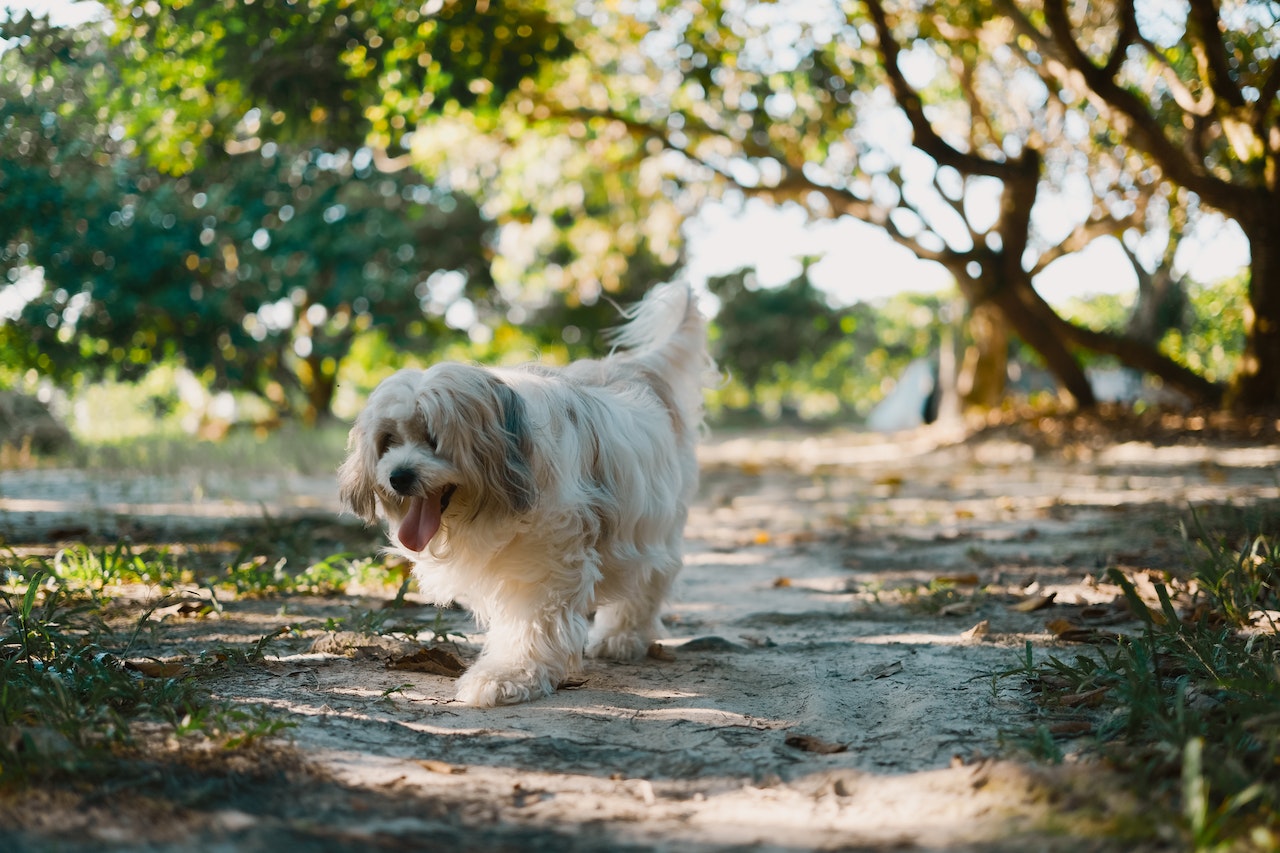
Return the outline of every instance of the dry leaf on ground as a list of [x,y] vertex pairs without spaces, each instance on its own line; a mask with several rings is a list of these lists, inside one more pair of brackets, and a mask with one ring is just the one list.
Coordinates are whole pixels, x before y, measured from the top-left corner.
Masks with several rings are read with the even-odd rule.
[[1056,592],[1052,592],[1045,595],[1032,595],[1014,604],[1010,605],[1010,609],[1019,612],[1029,613],[1043,609],[1052,605],[1056,596]]
[[128,660],[123,665],[128,670],[134,671],[148,678],[173,678],[182,677],[188,674],[190,670],[187,664],[175,661],[167,662],[150,659]]
[[388,669],[426,673],[453,678],[459,677],[466,669],[466,665],[452,654],[442,649],[434,648],[422,648],[410,654],[389,659],[387,665]]
[[648,658],[668,662],[674,662],[676,658],[673,653],[662,644],[657,642],[652,642],[648,648],[646,654]]
[[788,735],[785,740],[785,744],[797,749],[818,754],[833,754],[847,751],[848,745],[830,742],[810,735]]

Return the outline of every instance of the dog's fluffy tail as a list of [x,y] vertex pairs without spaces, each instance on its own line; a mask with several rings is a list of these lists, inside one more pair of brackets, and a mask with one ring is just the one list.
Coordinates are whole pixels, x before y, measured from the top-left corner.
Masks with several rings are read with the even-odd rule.
[[674,282],[655,287],[637,304],[622,311],[628,322],[609,332],[608,340],[617,349],[626,350],[620,355],[655,371],[669,383],[681,411],[691,423],[702,424],[703,390],[716,384],[717,378],[714,364],[708,353],[706,320],[698,309],[692,289],[686,283]]

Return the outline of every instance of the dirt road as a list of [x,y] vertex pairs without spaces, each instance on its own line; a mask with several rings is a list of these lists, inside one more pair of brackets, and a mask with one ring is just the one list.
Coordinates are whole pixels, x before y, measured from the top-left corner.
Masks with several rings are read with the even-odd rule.
[[[1123,828],[1141,820],[1141,804],[1109,785],[1104,771],[1076,758],[1069,736],[1056,742],[1068,761],[1053,769],[1027,760],[1017,744],[1039,722],[1015,670],[1029,639],[1039,655],[1088,653],[1056,637],[1048,622],[1107,610],[1118,595],[1103,579],[1107,566],[1163,570],[1185,558],[1176,523],[1187,507],[1280,500],[1280,447],[1247,442],[1158,446],[1133,441],[1047,456],[1011,438],[961,442],[927,431],[890,441],[857,435],[720,437],[703,449],[704,485],[687,532],[687,566],[666,618],[670,636],[650,659],[633,665],[588,662],[583,677],[542,702],[488,711],[457,706],[450,677],[387,668],[442,630],[445,649],[465,663],[481,642],[463,612],[437,612],[413,598],[366,637],[324,630],[324,619],[357,611],[377,613],[384,598],[252,600],[227,602],[222,618],[171,626],[162,652],[260,636],[285,625],[306,626],[272,642],[265,666],[216,682],[218,696],[264,704],[294,724],[276,770],[257,770],[209,794],[83,807],[60,824],[20,835],[33,850],[56,840],[62,849],[277,849],[285,841],[297,849],[700,850],[1130,850]],[[296,483],[274,495],[182,494],[179,486],[93,511],[32,503],[36,474],[0,474],[0,516],[37,533],[42,524],[145,525],[150,531],[265,504],[285,516],[334,510],[322,483]],[[183,512],[132,512],[177,503]]]

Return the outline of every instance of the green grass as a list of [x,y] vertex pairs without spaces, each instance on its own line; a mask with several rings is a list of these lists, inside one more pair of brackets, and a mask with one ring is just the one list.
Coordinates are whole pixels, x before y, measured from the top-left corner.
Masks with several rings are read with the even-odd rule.
[[217,441],[197,439],[180,432],[158,430],[152,433],[106,441],[94,441],[82,436],[79,444],[58,460],[60,464],[87,471],[127,471],[134,474],[169,475],[195,470],[257,475],[264,471],[322,475],[333,474],[343,457],[348,426],[335,422],[328,422],[321,426],[309,427],[292,422],[263,434],[252,430],[235,430]]
[[145,747],[167,737],[212,739],[226,746],[241,746],[282,729],[283,723],[252,707],[235,707],[211,701],[196,674],[227,665],[228,656],[215,654],[174,670],[149,675],[127,660],[148,613],[123,631],[108,622],[102,600],[82,595],[52,573],[37,571],[14,591],[0,592],[0,785],[58,778],[90,779],[107,775],[117,778],[131,766],[138,767]]
[[1280,846],[1280,650],[1275,613],[1280,604],[1280,542],[1261,531],[1275,529],[1275,524],[1257,518],[1228,521],[1228,529],[1247,532],[1229,537],[1194,516],[1187,528],[1187,570],[1152,584],[1146,597],[1131,578],[1113,568],[1108,574],[1135,615],[1136,630],[1069,660],[1050,654],[1037,661],[1030,643],[1018,665],[1004,675],[1025,678],[1040,709],[1041,722],[1021,740],[1030,753],[1049,762],[1064,759],[1064,740],[1089,731],[1082,751],[1096,755],[1128,777],[1131,790],[1140,791],[1152,810],[1152,824],[1175,824],[1194,850],[1273,850]]
[[[224,750],[242,749],[286,729],[288,723],[258,706],[228,703],[212,696],[212,684],[237,668],[259,666],[269,645],[294,628],[287,627],[250,641],[157,658],[145,654],[175,644],[164,641],[171,622],[152,618],[158,609],[195,599],[200,617],[223,607],[223,601],[298,595],[335,595],[353,585],[386,586],[386,568],[339,553],[311,562],[280,555],[279,547],[248,555],[252,542],[230,558],[196,548],[74,544],[47,556],[10,550],[0,554],[0,787],[109,777],[116,781],[155,776],[157,762],[175,765],[184,754],[207,754],[211,744]],[[385,628],[393,607],[352,617],[353,628],[374,632]],[[401,603],[408,584],[406,579],[393,605]]]

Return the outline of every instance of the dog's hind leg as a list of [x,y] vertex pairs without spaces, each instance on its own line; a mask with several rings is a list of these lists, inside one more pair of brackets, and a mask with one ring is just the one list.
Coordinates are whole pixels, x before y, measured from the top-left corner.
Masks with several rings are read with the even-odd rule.
[[644,657],[653,640],[663,635],[663,627],[660,620],[660,611],[680,566],[679,557],[665,559],[660,566],[629,566],[625,571],[626,577],[640,582],[627,584],[626,589],[600,606],[596,614],[586,653],[590,657],[626,661]]

